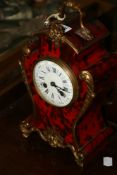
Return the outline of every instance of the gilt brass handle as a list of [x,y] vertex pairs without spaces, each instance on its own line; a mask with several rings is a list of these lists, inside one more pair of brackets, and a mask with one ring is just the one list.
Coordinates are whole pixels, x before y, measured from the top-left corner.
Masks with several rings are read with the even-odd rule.
[[79,115],[78,114],[78,119],[80,119],[83,115],[91,103],[94,97],[95,97],[94,88],[94,83],[93,78],[90,72],[88,71],[81,71],[80,75],[79,76],[81,80],[85,81],[85,82],[87,86],[87,92],[85,100],[82,108]]
[[[51,39],[55,42],[56,45],[58,45],[60,41],[67,44],[73,49],[76,54],[80,53],[79,52],[77,48],[75,46],[64,34],[64,29],[61,23],[65,18],[66,17],[65,13],[63,17],[62,16],[61,18],[59,13],[54,13],[56,14],[52,14],[48,17],[47,18],[44,23],[47,28],[48,28],[47,33]],[[55,20],[52,20],[53,19]]]
[[79,74],[80,79],[86,83],[87,87],[87,92],[86,97],[84,101],[83,106],[80,111],[80,112],[77,117],[77,120],[74,125],[75,126],[82,116],[83,116],[90,105],[92,101],[95,96],[94,89],[94,83],[92,75],[89,71],[81,71],[80,76]]
[[79,122],[81,121],[80,118],[81,120],[83,116],[87,110],[90,105],[92,101],[95,96],[94,89],[94,83],[93,78],[90,72],[88,71],[83,71],[79,74],[81,75],[79,76],[81,80],[82,80],[86,83],[87,87],[87,93],[82,107],[79,114],[78,113],[77,118],[73,126],[73,134],[76,145],[79,151],[79,147],[76,135],[76,127],[77,127]]

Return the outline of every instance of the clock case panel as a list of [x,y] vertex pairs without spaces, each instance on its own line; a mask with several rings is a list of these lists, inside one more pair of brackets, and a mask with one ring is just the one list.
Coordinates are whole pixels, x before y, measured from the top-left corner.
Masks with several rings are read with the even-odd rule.
[[[108,35],[108,31],[103,24],[98,21],[92,22],[94,23],[87,24],[87,28],[93,33],[94,39],[90,41],[85,40],[76,34],[77,26],[71,24],[72,30],[65,34],[70,41],[74,43],[75,47],[79,49],[79,54],[76,54],[72,48],[64,42],[59,45],[55,45],[57,44],[49,38],[48,34],[44,32],[37,35],[33,36],[29,43],[26,45],[24,54],[20,62],[24,79],[26,84],[33,103],[34,113],[21,123],[21,129],[24,137],[28,137],[30,133],[34,131],[38,132],[43,139],[48,142],[51,146],[56,147],[63,147],[61,148],[69,147],[71,150],[79,166],[83,166],[85,161],[88,162],[95,154],[97,149],[100,149],[108,139],[108,137],[112,134],[113,130],[104,119],[102,115],[101,109],[101,105],[112,83],[116,78],[116,64],[117,66],[116,55],[112,54],[111,56],[103,46],[103,42],[104,38]],[[79,82],[79,96],[74,102],[67,106],[62,108],[53,106],[47,103],[40,97],[35,88],[33,81],[33,73],[34,65],[39,61],[48,58],[54,60],[58,60],[60,59],[64,62],[71,68]],[[91,104],[81,118],[79,118],[79,115],[85,100],[87,92],[87,87],[86,82],[79,78],[80,72],[86,70],[90,72],[93,78],[94,82],[94,87],[96,96],[93,100]]]

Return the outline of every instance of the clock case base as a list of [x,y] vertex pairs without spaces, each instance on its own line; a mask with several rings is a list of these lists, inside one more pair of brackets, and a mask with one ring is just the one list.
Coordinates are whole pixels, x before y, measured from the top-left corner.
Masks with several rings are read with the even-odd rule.
[[[28,43],[25,49],[25,54],[20,61],[21,70],[30,95],[33,102],[34,114],[29,117],[24,121],[20,125],[23,136],[27,138],[31,132],[38,132],[43,140],[47,141],[51,146],[56,147],[60,147],[64,148],[69,147],[74,155],[75,159],[79,166],[83,167],[86,161],[88,162],[97,149],[99,149],[105,144],[109,137],[113,132],[113,130],[104,119],[102,115],[101,109],[101,105],[110,87],[112,82],[116,80],[116,69],[117,63],[115,54],[110,55],[103,46],[102,42],[104,38],[108,35],[107,29],[98,21],[86,25],[95,36],[92,41],[86,41],[82,38],[76,34],[77,29],[75,26],[71,26],[73,30],[65,34],[75,45],[79,50],[79,55],[75,54],[73,49],[68,46],[67,44],[63,43],[58,47],[56,45],[48,36],[48,35],[44,33],[34,36],[32,40]],[[33,81],[32,74],[34,66],[40,59],[48,57],[54,59],[61,59],[69,65],[74,72],[76,76],[79,80],[79,84],[80,88],[79,97],[74,103],[67,107],[59,108],[52,106],[41,99],[36,90],[34,86]],[[85,82],[79,79],[79,73],[84,70],[90,71],[93,76],[96,96],[86,112],[80,119],[78,118],[81,109],[84,104],[84,100],[86,96],[87,92],[87,87]]]
[[[99,130],[94,137],[95,138],[88,138],[87,142],[83,145],[78,148],[75,144],[66,144],[60,134],[60,133],[55,130],[51,128],[47,128],[46,130],[40,130],[39,128],[35,127],[34,120],[32,122],[33,115],[30,116],[20,124],[20,128],[22,132],[22,134],[24,138],[28,138],[32,132],[34,132],[38,133],[41,138],[51,146],[55,148],[61,148],[66,149],[64,148],[69,148],[73,154],[74,158],[76,162],[80,167],[84,167],[88,165],[92,160],[98,154],[107,146],[109,137],[113,132],[113,129],[110,127],[106,125],[105,126],[104,128]],[[86,133],[85,134],[86,136]]]

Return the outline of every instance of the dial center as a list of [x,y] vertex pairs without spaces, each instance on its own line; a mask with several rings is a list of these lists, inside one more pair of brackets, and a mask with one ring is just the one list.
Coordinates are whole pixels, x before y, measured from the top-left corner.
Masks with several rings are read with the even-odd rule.
[[50,82],[51,87],[52,86],[56,86],[55,82]]

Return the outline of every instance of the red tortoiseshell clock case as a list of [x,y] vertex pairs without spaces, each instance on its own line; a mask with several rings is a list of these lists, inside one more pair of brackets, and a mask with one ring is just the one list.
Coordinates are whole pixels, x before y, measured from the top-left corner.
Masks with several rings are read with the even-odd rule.
[[[89,158],[95,150],[100,148],[105,143],[108,138],[112,133],[113,129],[107,124],[103,118],[101,110],[101,104],[111,83],[116,77],[116,67],[117,63],[115,54],[110,55],[107,50],[103,47],[102,40],[107,36],[108,32],[106,28],[98,21],[88,24],[87,23],[87,28],[91,31],[94,37],[91,41],[87,41],[77,35],[77,27],[69,26],[73,29],[65,34],[70,41],[79,49],[79,54],[76,54],[70,46],[65,43],[61,43],[60,45],[56,46],[55,42],[49,38],[48,34],[44,33],[37,35],[33,36],[33,39],[28,43],[26,47],[27,55],[26,52],[20,62],[24,78],[33,102],[34,109],[34,113],[24,121],[22,122],[21,127],[24,136],[26,137],[33,131],[37,131],[44,140],[48,142],[51,146],[56,147],[63,147],[61,148],[69,147],[73,153],[77,162],[81,166],[83,166],[85,160]],[[47,103],[40,97],[35,88],[32,75],[33,69],[36,62],[45,57],[49,57],[51,59],[60,59],[70,66],[78,80],[79,84],[79,95],[78,99],[74,101],[71,105],[60,108]],[[90,105],[81,118],[79,115],[85,102],[86,104],[85,98],[86,98],[88,89],[85,81],[80,78],[80,73],[83,71],[89,71],[93,78],[94,84],[95,97]]]

